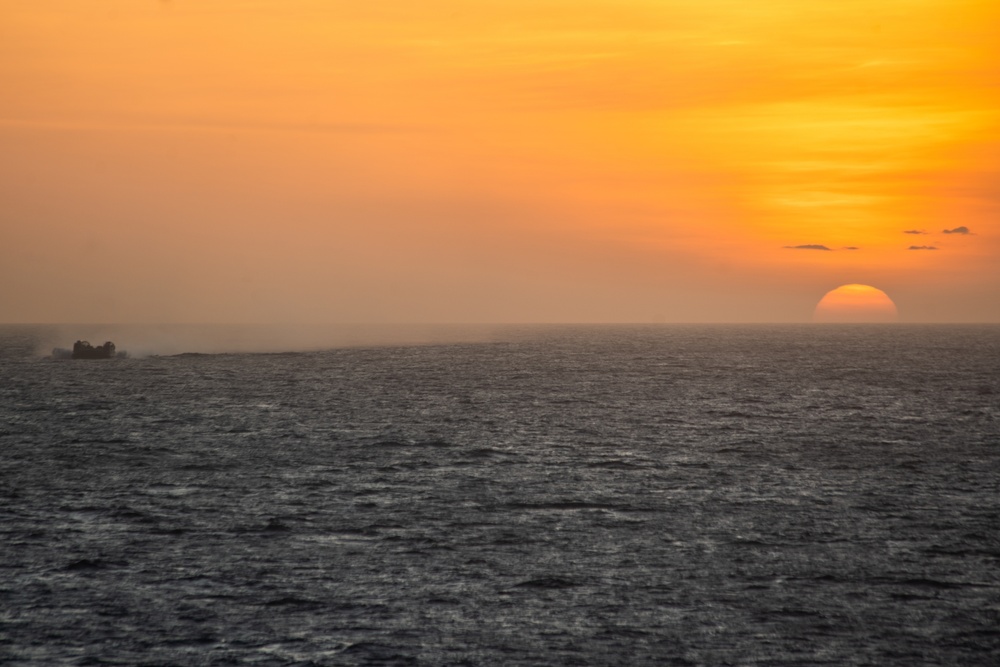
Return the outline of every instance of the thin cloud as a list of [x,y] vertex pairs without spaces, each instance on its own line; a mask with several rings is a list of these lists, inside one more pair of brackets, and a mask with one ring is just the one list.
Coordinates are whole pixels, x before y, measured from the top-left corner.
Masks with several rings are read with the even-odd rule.
[[343,134],[416,133],[430,133],[430,128],[418,125],[368,123],[364,122],[325,123],[319,122],[234,122],[222,119],[187,117],[137,116],[133,118],[123,118],[114,122],[95,122],[70,120],[38,120],[0,117],[0,127],[19,127],[49,129],[69,129],[102,130],[117,128],[124,128],[144,130],[171,130],[176,129],[198,131],[258,131]]
[[860,250],[860,247],[854,246],[846,246],[842,248],[845,250],[852,250],[850,251]]
[[916,235],[920,235],[927,234],[927,232],[922,230],[906,230],[902,233],[907,234]]
[[938,247],[924,245],[920,246],[912,245],[907,249],[912,250],[938,250]]
[[949,230],[948,229],[942,230],[942,233],[947,234],[956,234],[967,235],[972,234],[968,227],[964,226],[960,226]]
[[806,250],[813,250],[830,251],[832,250],[824,245],[816,244],[803,244],[805,245],[787,246],[783,247],[787,249]]

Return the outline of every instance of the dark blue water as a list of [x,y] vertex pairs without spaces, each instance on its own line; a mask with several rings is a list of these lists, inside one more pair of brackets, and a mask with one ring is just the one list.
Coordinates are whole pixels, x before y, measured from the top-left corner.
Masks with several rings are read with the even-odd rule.
[[0,328],[0,663],[15,665],[374,665],[601,665],[996,665],[1000,654],[1000,326],[882,326],[549,327],[494,329],[476,342],[343,348],[301,353],[153,356],[105,361],[54,360],[37,354],[54,330],[28,327]]

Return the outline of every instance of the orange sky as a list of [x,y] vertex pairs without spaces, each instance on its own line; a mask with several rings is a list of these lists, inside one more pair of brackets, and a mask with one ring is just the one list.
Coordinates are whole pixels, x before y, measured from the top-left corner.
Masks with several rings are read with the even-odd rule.
[[901,321],[1000,321],[1000,4],[992,0],[840,0],[833,2],[714,0],[437,0],[364,3],[327,0],[117,0],[0,0],[0,322],[623,322],[808,321],[824,293],[848,282],[875,285],[897,302]]

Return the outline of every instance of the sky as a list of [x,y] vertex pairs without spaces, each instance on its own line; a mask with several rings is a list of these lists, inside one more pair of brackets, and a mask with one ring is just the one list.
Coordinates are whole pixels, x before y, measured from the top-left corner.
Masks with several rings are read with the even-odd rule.
[[903,322],[1000,322],[1000,4],[992,0],[772,0],[389,0],[367,3],[333,0],[0,0],[0,322],[57,323],[807,322],[824,294],[843,284],[870,284],[892,297]]

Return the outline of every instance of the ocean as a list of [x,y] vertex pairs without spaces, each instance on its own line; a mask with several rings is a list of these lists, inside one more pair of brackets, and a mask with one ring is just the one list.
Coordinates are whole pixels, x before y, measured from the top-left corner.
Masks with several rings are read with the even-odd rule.
[[47,357],[52,346],[72,347],[72,328],[0,326],[0,664],[18,665],[1000,665],[1000,325],[472,326],[470,327],[402,336],[282,346],[275,337],[255,351],[251,336],[208,343],[165,329],[153,339],[123,328],[113,340],[130,358],[74,361]]

